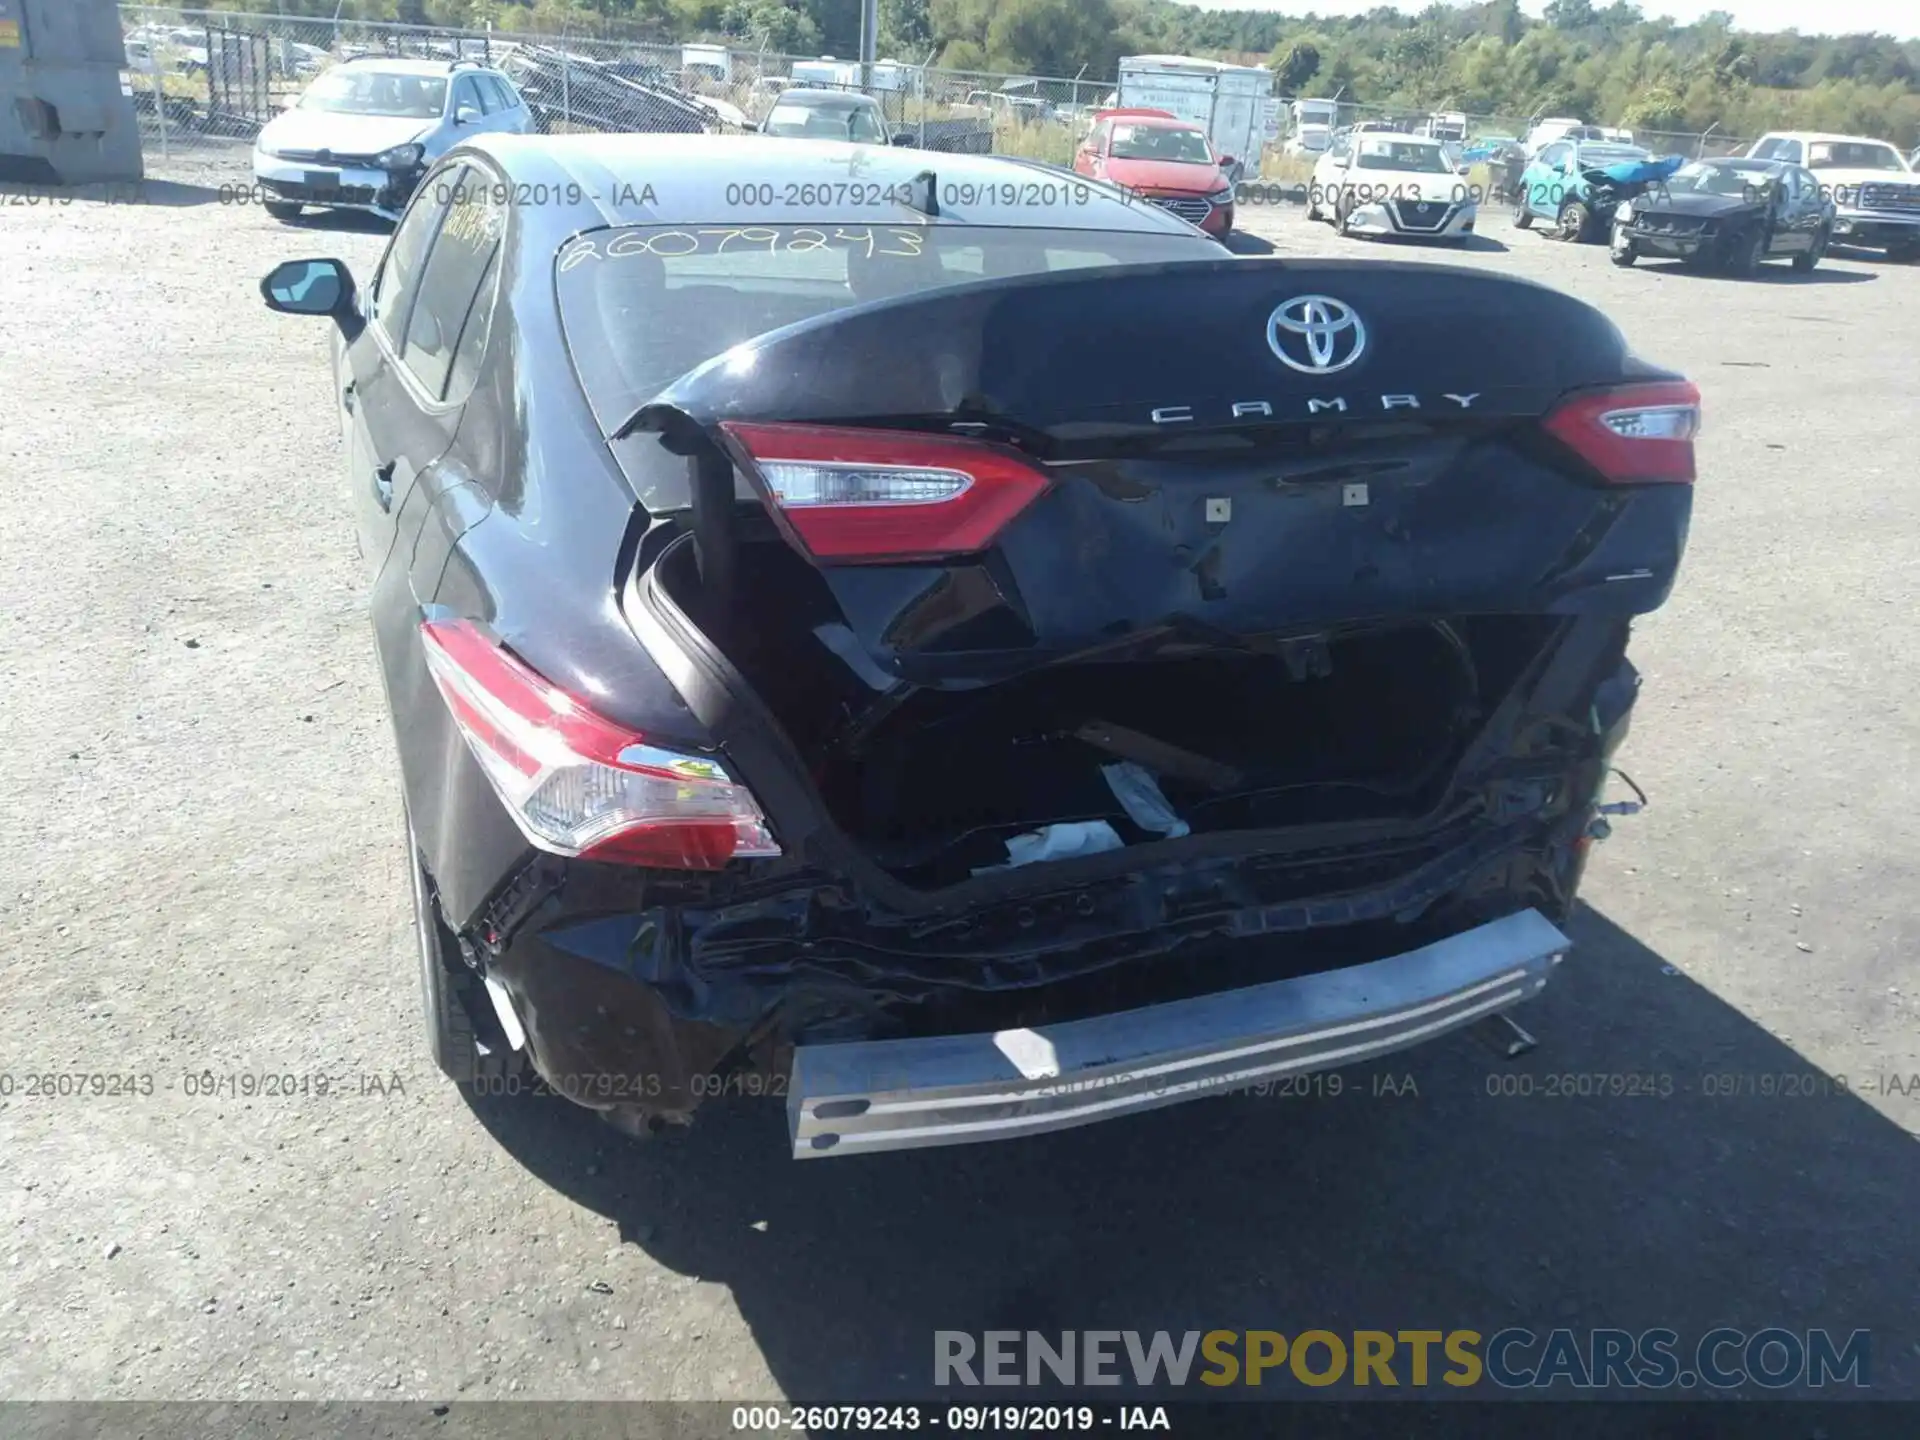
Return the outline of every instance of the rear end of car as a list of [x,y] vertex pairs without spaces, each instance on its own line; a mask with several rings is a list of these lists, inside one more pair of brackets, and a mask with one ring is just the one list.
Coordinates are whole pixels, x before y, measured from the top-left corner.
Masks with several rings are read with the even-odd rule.
[[[733,305],[787,307],[821,251],[804,227],[767,226],[765,282],[722,297],[712,278],[749,273],[670,228],[637,226],[577,237],[556,264],[561,316],[578,371],[593,397],[614,457],[643,506],[620,548],[613,604],[682,713],[665,729],[622,725],[589,684],[556,685],[481,623],[432,622],[425,640],[434,684],[530,851],[461,930],[461,942],[543,1075],[582,1104],[672,1122],[716,1094],[784,1095],[796,1157],[997,1139],[1083,1123],[1393,1051],[1511,1008],[1539,991],[1559,959],[1601,792],[1638,688],[1625,652],[1631,620],[1664,602],[1685,544],[1698,410],[1694,387],[1635,359],[1603,316],[1537,285],[1427,266],[1195,260],[994,279],[993,238],[935,225],[837,249],[834,273],[976,247],[984,279],[804,318],[657,383],[642,354],[650,340]],[[664,300],[637,330],[627,277],[664,261]],[[1036,254],[1087,242],[1039,231],[1023,242]]]

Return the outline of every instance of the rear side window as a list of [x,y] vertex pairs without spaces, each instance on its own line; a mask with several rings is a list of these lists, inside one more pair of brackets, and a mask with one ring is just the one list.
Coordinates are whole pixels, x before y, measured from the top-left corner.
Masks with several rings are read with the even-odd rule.
[[406,343],[400,358],[430,396],[443,399],[453,394],[448,383],[462,335],[478,300],[491,304],[491,288],[482,289],[504,233],[505,209],[499,187],[485,172],[471,166],[462,173],[464,182],[446,188],[452,202],[428,257],[419,288],[419,296],[408,322]]
[[396,230],[373,287],[373,318],[397,349],[406,330],[408,311],[416,292],[421,267],[446,208],[445,198],[457,188],[461,177],[471,172],[464,167],[451,167],[422,184]]
[[519,102],[517,96],[502,78],[495,76],[479,76],[479,82],[488,94],[491,104],[491,108],[498,111],[516,108]]
[[489,338],[498,295],[498,275],[504,246],[496,246],[479,283],[456,345],[451,369],[443,398],[451,403],[462,399],[472,391]]

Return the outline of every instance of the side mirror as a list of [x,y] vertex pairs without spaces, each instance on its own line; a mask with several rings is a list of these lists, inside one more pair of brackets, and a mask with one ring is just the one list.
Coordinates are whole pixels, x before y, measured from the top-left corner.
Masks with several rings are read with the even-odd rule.
[[1470,175],[1472,167],[1469,164],[1463,163],[1455,166],[1456,174],[1463,177]]
[[275,267],[260,281],[260,291],[268,308],[282,313],[334,317],[346,331],[359,316],[354,306],[356,288],[351,273],[343,262],[336,258],[289,260]]
[[454,118],[455,126],[478,124],[482,118],[481,112],[470,104],[464,104],[457,107]]
[[891,145],[898,147],[913,147],[917,145],[918,139],[917,135],[910,131],[901,130],[894,133],[890,141]]

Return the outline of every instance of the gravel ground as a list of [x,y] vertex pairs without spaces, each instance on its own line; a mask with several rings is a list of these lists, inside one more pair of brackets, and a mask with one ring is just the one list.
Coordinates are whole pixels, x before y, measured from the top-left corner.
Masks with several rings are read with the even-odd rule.
[[[1510,1069],[1537,1082],[1532,1097],[1490,1098],[1491,1053],[1462,1036],[1346,1077],[1338,1099],[1218,1099],[1035,1142],[794,1166],[773,1106],[716,1111],[684,1144],[634,1147],[567,1107],[471,1109],[429,1069],[419,1031],[393,755],[364,613],[321,324],[267,313],[254,284],[277,258],[336,253],[366,276],[385,241],[379,227],[332,220],[289,229],[190,186],[148,186],[144,202],[0,209],[0,350],[7,358],[0,786],[11,843],[0,866],[7,1034],[0,1057],[0,1390],[5,1398],[864,1398],[929,1390],[934,1329],[1670,1326],[1690,1338],[1717,1324],[1873,1330],[1873,1389],[1920,1394],[1918,1096],[1867,1092],[1874,1076],[1920,1076],[1916,1007],[1920,606],[1920,439],[1913,424],[1920,272],[1862,255],[1742,285],[1649,266],[1630,272],[1489,218],[1475,250],[1436,256],[1547,280],[1606,308],[1643,352],[1696,377],[1710,407],[1692,546],[1677,595],[1637,638],[1647,688],[1623,762],[1653,798],[1596,856],[1574,959],[1524,1019],[1543,1045]],[[1242,219],[1283,253],[1385,254],[1275,208]],[[194,1095],[200,1072],[333,1077],[328,1095]],[[1548,1097],[1552,1074],[1670,1075],[1668,1098]],[[29,1075],[117,1075],[136,1093],[25,1098]],[[1708,1097],[1718,1075],[1817,1077],[1812,1093]]]

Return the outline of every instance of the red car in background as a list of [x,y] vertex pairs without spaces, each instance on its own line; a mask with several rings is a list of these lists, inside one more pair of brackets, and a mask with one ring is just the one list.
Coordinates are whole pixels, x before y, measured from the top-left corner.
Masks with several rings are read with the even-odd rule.
[[1203,128],[1160,109],[1121,108],[1096,111],[1091,129],[1075,154],[1074,171],[1121,186],[1216,236],[1226,236],[1234,224],[1234,185],[1225,167],[1233,163],[1232,157],[1217,156]]

